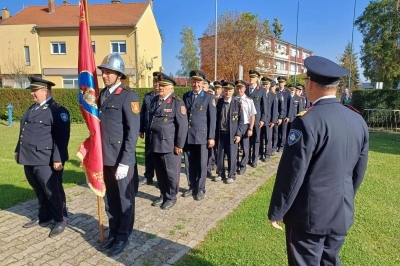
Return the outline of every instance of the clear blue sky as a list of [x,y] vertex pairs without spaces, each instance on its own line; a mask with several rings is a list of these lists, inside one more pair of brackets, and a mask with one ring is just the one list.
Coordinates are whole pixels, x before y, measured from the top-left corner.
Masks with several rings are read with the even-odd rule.
[[[342,54],[347,43],[351,41],[354,0],[300,0],[299,16],[298,45],[313,51],[315,55],[324,56],[336,62],[338,56]],[[163,65],[165,73],[175,73],[180,67],[180,62],[175,58],[182,46],[180,42],[180,32],[184,26],[192,27],[197,38],[200,38],[210,23],[215,20],[215,0],[154,0],[154,12],[158,26],[162,31],[165,37],[165,42],[163,46]],[[228,10],[242,12],[248,11],[254,14],[258,14],[260,19],[268,18],[272,22],[276,16],[283,25],[284,30],[281,39],[295,44],[296,38],[296,26],[297,0],[217,0],[218,6],[218,16]],[[48,0],[0,0],[0,8],[7,7],[12,15],[21,10],[23,6],[32,5],[47,5]],[[362,42],[362,37],[355,26],[354,31],[354,50],[358,55]],[[361,15],[370,0],[358,0],[356,7],[356,18]],[[89,4],[102,3],[110,3],[112,0],[88,0]],[[359,67],[360,75],[360,81],[364,81],[361,67]],[[64,0],[55,0],[55,5],[61,5]],[[146,0],[133,1],[129,0],[121,0],[121,2],[142,2]],[[71,4],[78,4],[79,0],[69,0]],[[112,13],[109,18],[112,19]]]

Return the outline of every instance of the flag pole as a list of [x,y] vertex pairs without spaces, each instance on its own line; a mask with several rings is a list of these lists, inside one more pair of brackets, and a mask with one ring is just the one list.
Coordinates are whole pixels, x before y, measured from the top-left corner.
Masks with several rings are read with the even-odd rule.
[[[98,211],[99,223],[100,241],[100,242],[104,242],[104,229],[103,225],[102,206],[102,198],[99,196],[97,196]],[[85,15],[87,23],[86,22],[87,27],[88,35],[91,36],[90,31],[89,21],[88,10],[88,0],[84,0],[85,6]],[[97,75],[95,78],[97,79]]]

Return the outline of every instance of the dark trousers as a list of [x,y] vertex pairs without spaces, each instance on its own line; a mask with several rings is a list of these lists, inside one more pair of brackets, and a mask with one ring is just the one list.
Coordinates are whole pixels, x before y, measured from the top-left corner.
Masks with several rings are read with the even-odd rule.
[[38,218],[40,222],[45,222],[52,219],[56,222],[60,222],[64,220],[64,217],[67,217],[66,202],[65,194],[62,183],[63,182],[62,178],[63,170],[57,171],[50,165],[43,165],[41,166],[24,166],[24,170],[27,180],[34,190],[38,199],[39,205],[39,211]]
[[270,158],[270,157],[272,153],[273,145],[273,134],[274,128],[275,126],[271,128],[272,127],[267,126],[263,126],[261,130],[260,149],[260,155],[266,158]]
[[331,235],[320,235],[312,234],[287,226],[285,227],[286,237],[286,242],[288,261],[288,266],[306,266],[313,265],[340,266],[341,264],[338,254],[345,240],[345,236]]
[[154,176],[154,166],[151,154],[151,152],[150,147],[151,149],[150,142],[150,136],[149,138],[147,134],[145,136],[145,168],[144,177],[148,180],[153,180]]
[[279,125],[275,124],[272,130],[273,131],[272,134],[272,150],[276,151],[277,150],[278,136],[278,126]]
[[207,167],[207,171],[210,172],[212,171],[213,166],[215,166],[216,162],[215,158],[216,154],[216,146],[215,144],[213,148],[208,148],[208,156]]
[[292,123],[291,120],[289,123],[288,121],[286,132],[286,139],[287,139],[290,132],[291,127]]
[[242,158],[243,159],[239,160],[239,152],[237,156],[238,165],[240,169],[246,169],[246,166],[249,160],[249,153],[250,149],[249,147],[250,139],[247,135],[247,131],[242,137],[240,143],[242,150]]
[[104,198],[105,208],[109,221],[109,237],[114,237],[118,240],[126,241],[132,232],[134,223],[135,213],[135,193],[138,185],[135,166],[129,166],[128,175],[124,178],[120,180],[116,180],[115,174],[117,170],[118,166],[103,166],[104,174],[104,179],[106,187],[106,194]]
[[286,142],[286,135],[288,123],[283,121],[279,127],[278,125],[278,138],[277,147],[279,148],[283,148]]
[[230,144],[231,140],[231,137],[229,133],[228,134],[224,134],[220,133],[217,145],[218,145],[218,150],[217,169],[217,173],[224,179],[226,178],[224,162],[224,158],[225,154],[227,155],[228,167],[228,178],[236,179],[236,165],[238,148],[238,144]]
[[253,128],[253,135],[249,138],[250,140],[249,157],[251,162],[253,163],[257,163],[259,155],[260,145],[260,138],[261,130],[258,125],[260,121],[260,119],[256,119],[255,124],[255,125]]
[[152,152],[152,157],[154,161],[154,165],[157,179],[160,191],[162,197],[164,202],[168,200],[174,202],[178,201],[176,195],[177,195],[179,187],[180,176],[181,162],[181,155],[177,155],[173,152],[169,153],[158,153]]
[[205,186],[207,171],[207,164],[209,156],[209,150],[206,144],[186,144],[184,149],[185,155],[185,164],[189,188],[196,192],[201,190],[205,193]]

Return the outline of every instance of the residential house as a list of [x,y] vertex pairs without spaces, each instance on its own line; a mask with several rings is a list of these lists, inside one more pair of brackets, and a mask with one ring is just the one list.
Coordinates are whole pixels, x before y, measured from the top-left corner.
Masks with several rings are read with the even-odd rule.
[[[3,7],[0,28],[0,70],[3,77],[3,86],[24,87],[28,85],[27,75],[42,77],[55,83],[57,88],[78,88],[78,45],[79,23],[79,5],[70,5],[69,1],[64,1],[62,5],[55,5],[53,0],[48,0],[48,5],[42,6],[27,6],[15,15],[10,16],[8,10]],[[120,53],[125,61],[127,79],[123,83],[132,87],[152,87],[152,72],[162,70],[162,58],[161,49],[162,39],[153,12],[153,1],[149,0],[145,2],[123,3],[119,0],[113,0],[106,4],[89,4],[88,11],[91,34],[92,44],[96,65],[100,65],[105,56],[114,52]],[[100,70],[98,73],[99,87],[103,86]],[[21,75],[25,78],[23,85],[19,79]]]

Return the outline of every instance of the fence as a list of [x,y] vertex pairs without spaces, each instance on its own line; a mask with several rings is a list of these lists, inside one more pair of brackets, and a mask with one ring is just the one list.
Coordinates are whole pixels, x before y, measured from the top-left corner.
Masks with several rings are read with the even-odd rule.
[[370,131],[383,131],[400,132],[400,110],[378,109],[364,109],[362,115],[366,122],[368,126]]

